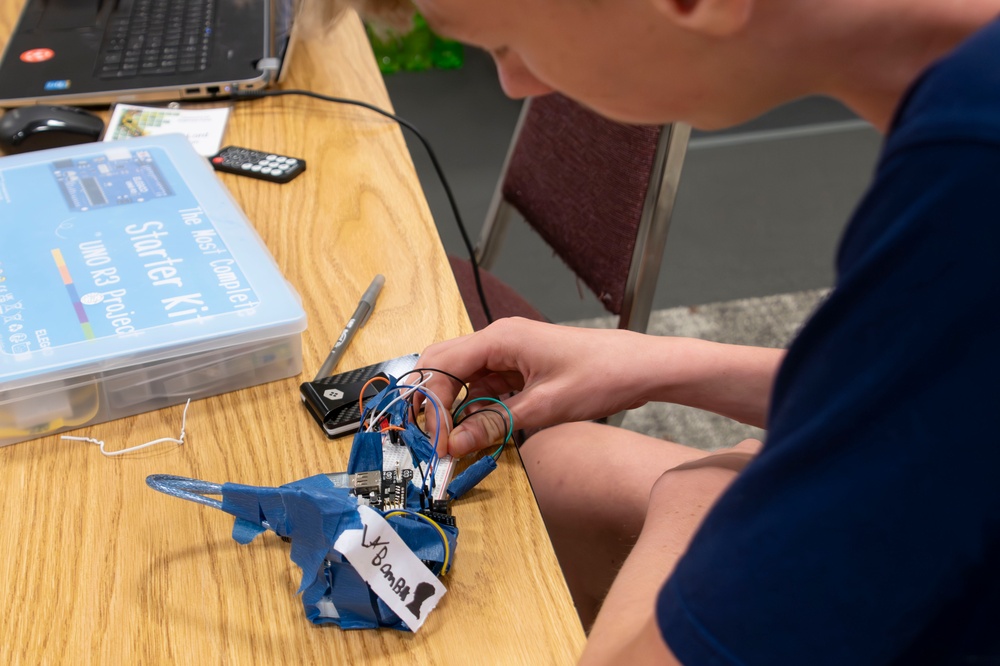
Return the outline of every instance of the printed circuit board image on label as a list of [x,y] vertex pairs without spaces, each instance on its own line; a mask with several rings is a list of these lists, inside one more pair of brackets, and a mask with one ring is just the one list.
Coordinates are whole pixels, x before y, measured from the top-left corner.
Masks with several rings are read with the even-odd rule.
[[124,153],[119,156],[99,155],[82,159],[72,159],[60,160],[52,164],[52,171],[71,210],[82,212],[101,207],[143,202],[152,199],[172,196],[173,192],[148,151],[138,150]]

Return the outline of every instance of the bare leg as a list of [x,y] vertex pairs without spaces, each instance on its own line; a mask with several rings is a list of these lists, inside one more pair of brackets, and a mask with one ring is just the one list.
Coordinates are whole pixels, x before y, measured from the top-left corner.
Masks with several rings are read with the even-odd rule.
[[546,429],[531,437],[520,449],[540,509],[585,629],[589,629],[613,580],[637,540],[645,519],[651,488],[664,472],[684,463],[704,458],[707,452],[617,428],[591,423],[573,423]]

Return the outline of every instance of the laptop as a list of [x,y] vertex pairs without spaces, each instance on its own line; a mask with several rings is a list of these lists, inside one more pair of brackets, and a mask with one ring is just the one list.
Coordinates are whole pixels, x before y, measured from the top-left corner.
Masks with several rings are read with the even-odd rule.
[[258,90],[281,79],[288,55],[295,0],[27,0],[18,23],[6,45],[0,67],[0,108],[42,103],[94,106],[122,102],[156,102],[224,96],[235,87]]

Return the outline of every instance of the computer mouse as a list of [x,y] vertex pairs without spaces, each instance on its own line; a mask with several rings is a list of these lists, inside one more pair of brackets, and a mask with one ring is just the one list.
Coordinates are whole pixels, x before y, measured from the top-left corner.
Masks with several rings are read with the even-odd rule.
[[82,109],[67,106],[45,105],[35,105],[11,109],[0,119],[0,143],[8,153],[28,151],[95,141],[99,138],[104,128],[104,123],[101,118]]

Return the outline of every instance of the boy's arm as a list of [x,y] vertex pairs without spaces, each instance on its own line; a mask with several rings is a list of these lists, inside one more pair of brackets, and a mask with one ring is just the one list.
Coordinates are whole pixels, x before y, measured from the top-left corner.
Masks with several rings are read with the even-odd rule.
[[[653,401],[670,402],[708,410],[751,425],[764,426],[776,371],[785,354],[784,350],[723,344],[695,339],[646,335],[628,331],[584,329],[513,318],[498,321],[480,332],[431,346],[422,354],[418,367],[438,368],[469,383],[471,396],[516,394],[504,401],[511,410],[516,428],[533,429],[569,422],[593,420]],[[507,423],[497,414],[486,412],[482,418],[470,419],[452,432],[448,452],[460,456],[493,444],[507,430]],[[462,389],[458,383],[443,375],[433,377],[426,386],[449,406]]]
[[664,474],[652,488],[646,520],[639,539],[611,587],[591,632],[580,664],[588,666],[631,664],[638,666],[645,664],[679,664],[661,636],[655,612],[657,595],[676,563],[687,548],[693,534],[712,505],[759,449],[760,441],[746,440],[733,448],[683,465]]

